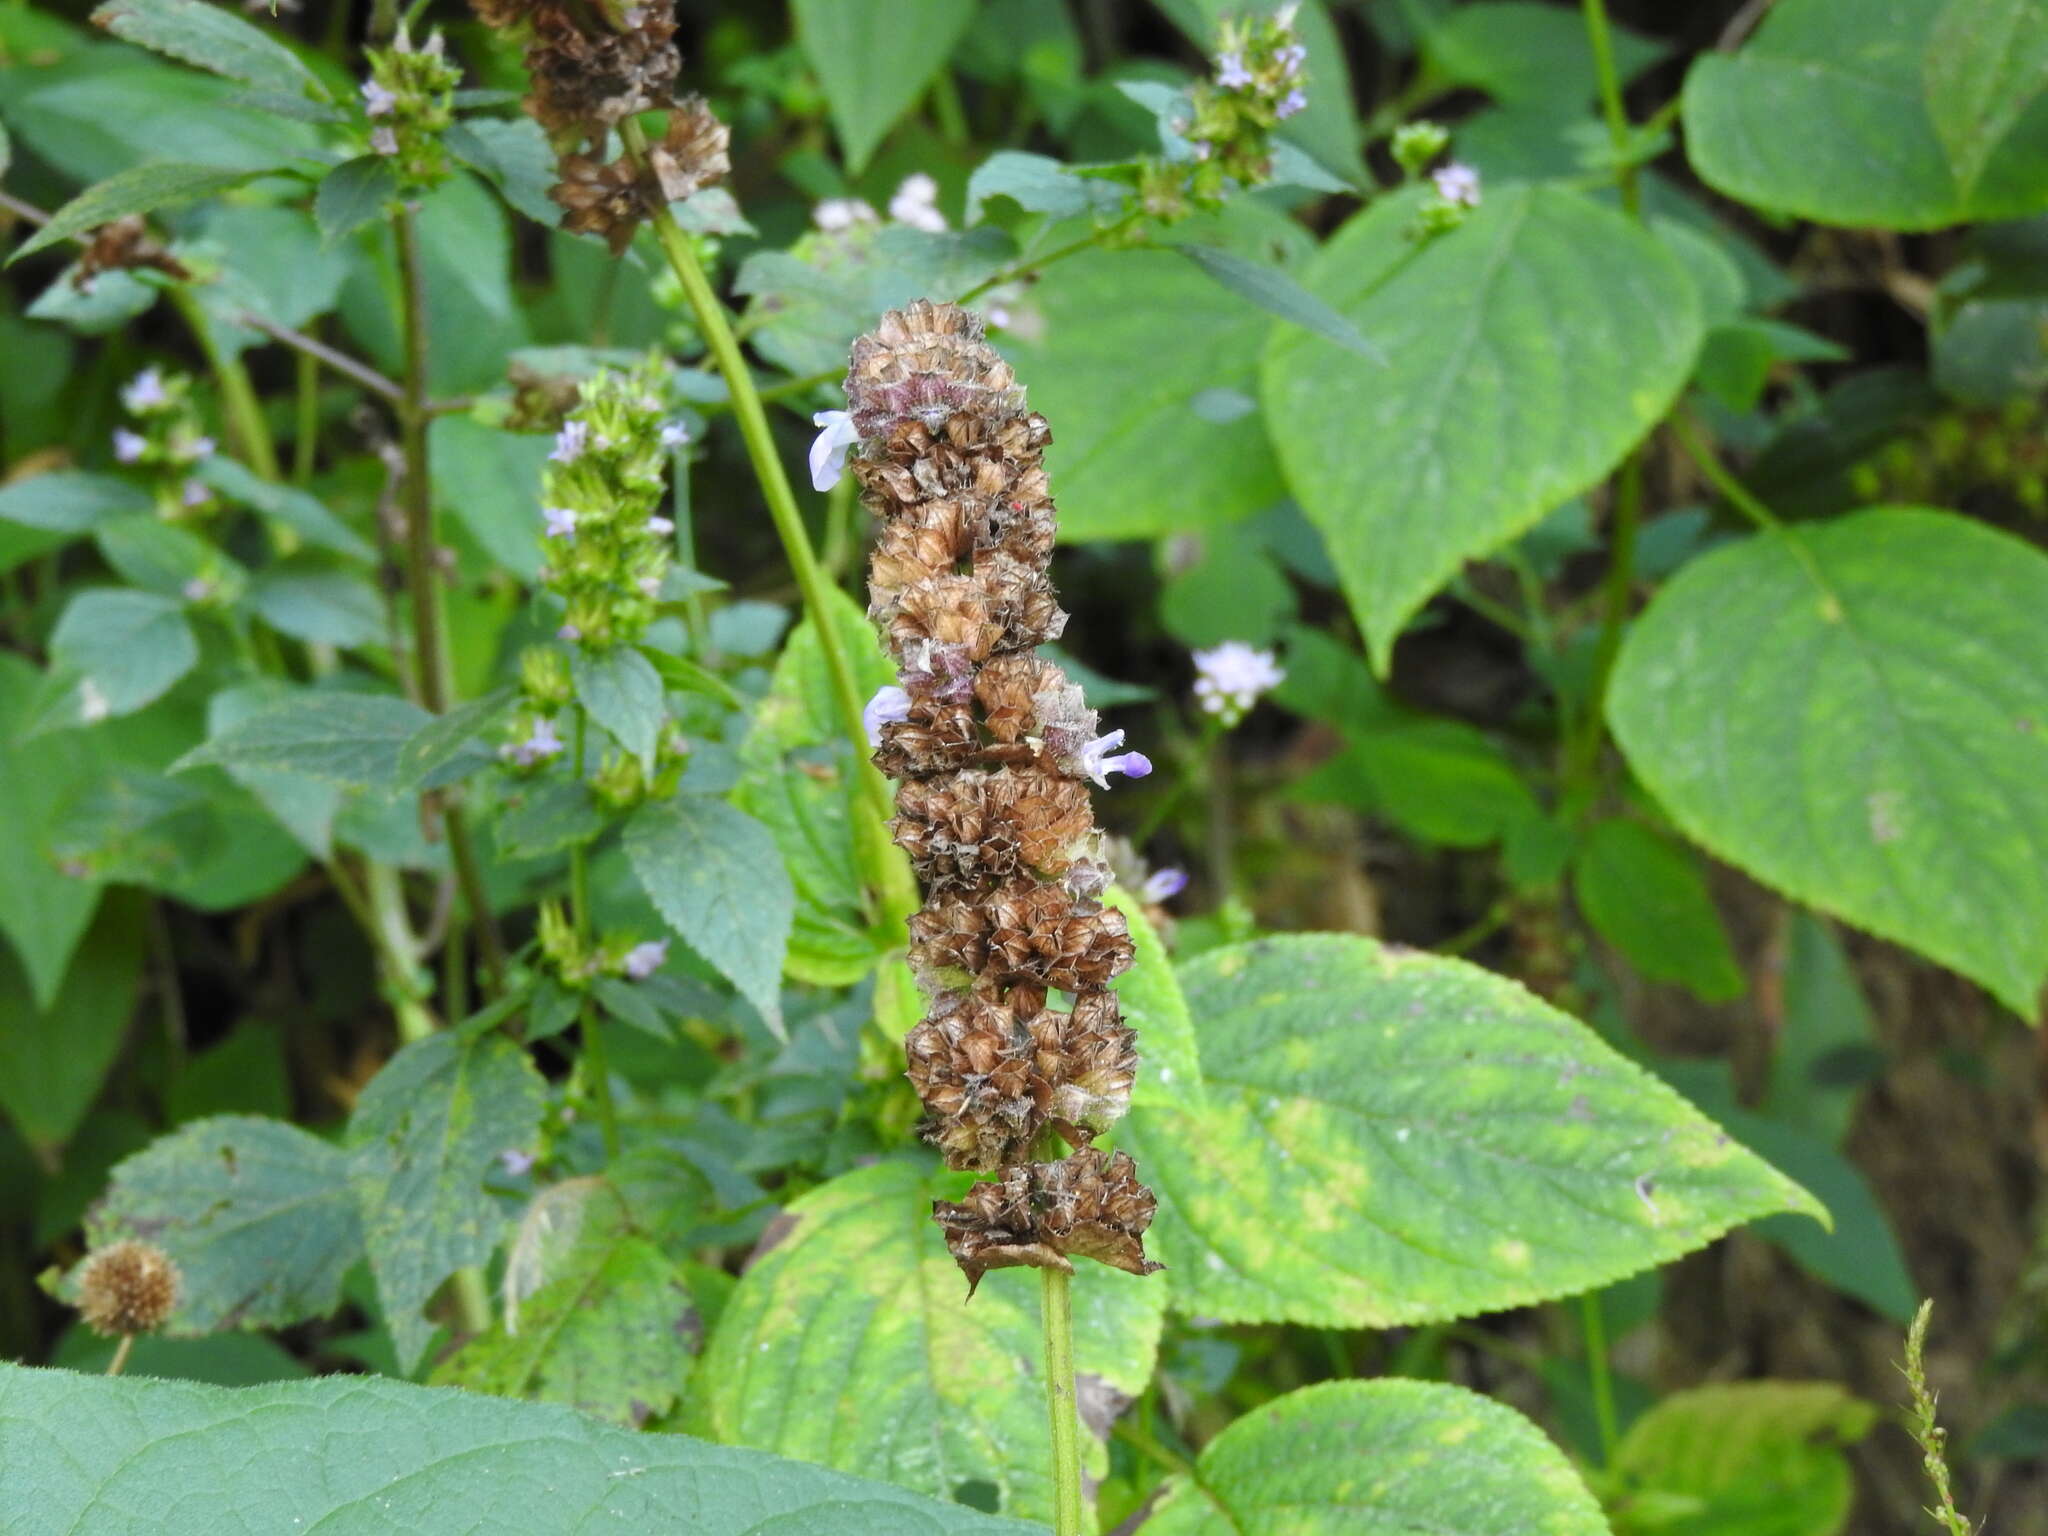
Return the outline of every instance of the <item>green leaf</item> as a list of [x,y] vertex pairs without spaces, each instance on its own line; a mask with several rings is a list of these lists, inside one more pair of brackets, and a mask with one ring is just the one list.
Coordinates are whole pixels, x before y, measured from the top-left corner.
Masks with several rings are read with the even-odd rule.
[[1488,553],[1603,477],[1669,406],[1691,369],[1701,339],[1694,286],[1662,243],[1623,216],[1561,187],[1524,185],[1492,194],[1463,226],[1418,248],[1407,237],[1415,196],[1385,198],[1346,224],[1303,273],[1303,283],[1386,351],[1392,367],[1382,367],[1288,328],[1273,333],[1262,374],[1266,420],[1295,496],[1323,535],[1382,675],[1403,625],[1468,560]]
[[435,1370],[433,1381],[499,1395],[563,1403],[602,1418],[633,1425],[667,1416],[688,1384],[704,1331],[701,1317],[682,1267],[631,1217],[622,1194],[600,1178],[578,1178],[555,1184],[538,1196],[524,1218],[511,1267],[519,1275],[518,1308]]
[[970,25],[974,15],[973,0],[792,0],[797,39],[822,88],[851,173],[860,173],[890,128],[923,93]]
[[357,574],[316,561],[294,557],[270,566],[255,577],[248,596],[252,608],[276,631],[307,642],[343,647],[364,646],[386,637],[386,615],[383,599],[369,582]]
[[171,162],[153,162],[132,167],[90,187],[58,209],[47,223],[11,253],[4,265],[126,215],[142,213],[203,198],[247,182],[265,168],[235,169]]
[[1204,1092],[1194,1023],[1163,943],[1145,915],[1142,900],[1120,887],[1112,887],[1104,900],[1125,916],[1136,957],[1132,966],[1114,985],[1124,1019],[1139,1036],[1141,1063],[1132,1101],[1139,1104],[1200,1105]]
[[[821,986],[851,985],[871,971],[886,946],[902,935],[878,938],[868,928],[850,818],[854,811],[856,759],[841,729],[811,619],[806,619],[792,634],[777,661],[769,690],[754,709],[752,724],[740,748],[742,776],[732,802],[770,830],[797,901],[785,966],[791,978]],[[834,589],[830,617],[855,673],[856,688],[864,699],[897,678],[861,608]]]
[[1955,515],[1895,507],[1748,539],[1688,563],[1628,633],[1610,688],[1608,716],[1633,769],[1688,836],[1786,894],[1921,952],[1979,982],[2024,1018],[2034,1019],[2048,951],[2048,673],[2016,659],[2048,654],[2048,558],[2028,544]]
[[392,695],[359,693],[330,689],[302,689],[281,698],[269,708],[231,724],[171,765],[174,772],[209,764],[232,768],[252,767],[285,770],[344,786],[385,787],[397,779],[402,749],[433,717],[407,700]]
[[577,697],[592,717],[633,756],[651,765],[660,731],[667,718],[662,682],[651,663],[635,648],[620,645],[599,653],[572,647],[571,665]]
[[199,0],[113,0],[93,11],[92,22],[115,36],[220,75],[291,97],[303,96],[316,81],[289,48],[222,7]]
[[449,149],[490,179],[511,206],[529,218],[551,228],[560,224],[564,209],[547,197],[548,188],[558,180],[557,161],[538,122],[523,115],[508,119],[473,117],[451,126],[444,138]]
[[1498,746],[1476,727],[1452,719],[1393,717],[1343,729],[1348,748],[1301,781],[1291,792],[1305,799],[1341,802],[1384,815],[1417,839],[1452,847],[1482,847],[1497,842],[1514,829],[1536,819],[1540,813],[1528,786]]
[[397,176],[389,157],[372,153],[353,158],[333,168],[320,181],[313,204],[313,216],[324,239],[331,244],[341,240],[361,226],[381,216],[385,206],[398,198]]
[[1203,1448],[1193,1476],[1173,1476],[1145,1526],[1146,1536],[1240,1536],[1249,1532],[1286,1532],[1288,1536],[1345,1536],[1366,1531],[1435,1532],[1458,1536],[1609,1536],[1601,1511],[1565,1455],[1537,1427],[1511,1409],[1458,1386],[1393,1379],[1328,1382],[1286,1393],[1235,1420]]
[[[1571,9],[1519,0],[1456,6],[1425,32],[1421,43],[1425,70],[1436,81],[1483,90],[1502,103],[1548,103],[1582,107],[1594,98],[1599,82],[1584,20]],[[1664,48],[1623,28],[1610,26],[1618,75],[1624,83],[1661,56]]]
[[1766,1110],[1773,1119],[1797,1126],[1838,1147],[1847,1135],[1857,1099],[1865,1083],[1879,1075],[1883,1065],[1868,1004],[1848,958],[1828,923],[1803,910],[1788,912],[1782,991],[1782,1020],[1775,1034]]
[[1102,179],[1078,175],[1058,160],[1043,155],[1008,149],[995,152],[971,173],[967,184],[965,222],[970,226],[980,221],[987,201],[999,197],[1009,198],[1026,212],[1045,213],[1055,220],[1114,209],[1122,200],[1123,188]]
[[1205,1099],[1198,1109],[1137,1104],[1118,1133],[1160,1199],[1147,1250],[1169,1266],[1175,1311],[1233,1321],[1290,1321],[1336,1327],[1391,1326],[1500,1310],[1605,1284],[1697,1248],[1737,1223],[1775,1211],[1820,1212],[1806,1192],[1729,1139],[1681,1097],[1514,983],[1463,963],[1340,935],[1301,935],[1208,951],[1180,969],[1197,1032]]
[[430,719],[401,749],[397,770],[398,787],[408,790],[434,789],[453,783],[497,761],[491,742],[479,739],[496,730],[522,702],[522,696],[513,688],[502,688],[449,709],[444,715]]
[[363,1255],[362,1235],[343,1151],[286,1122],[251,1116],[220,1116],[189,1123],[116,1166],[105,1196],[89,1214],[86,1233],[95,1247],[125,1238],[140,1238],[165,1249],[183,1273],[180,1300],[166,1330],[188,1337],[234,1327],[282,1327],[332,1313],[341,1301],[343,1276]]
[[1589,831],[1575,861],[1573,889],[1580,909],[1596,931],[1646,978],[1680,984],[1706,1002],[1725,1002],[1741,995],[1746,984],[1697,861],[1685,850],[1638,821],[1617,818],[1600,821]]
[[1049,459],[1065,539],[1084,540],[1142,537],[1225,523],[1262,510],[1286,493],[1255,407],[1224,423],[1203,415],[1197,403],[1225,389],[1253,402],[1259,351],[1273,325],[1270,316],[1224,291],[1191,264],[1164,250],[1083,255],[1049,268],[1033,296],[1046,321],[1043,342],[1018,344],[1013,353],[1034,405],[1052,424],[1056,442]]
[[10,955],[0,948],[0,1054],[7,1066],[0,1074],[0,1106],[27,1143],[49,1152],[72,1138],[92,1105],[128,1031],[136,1005],[143,948],[145,906],[133,892],[119,892],[107,899],[79,948],[76,960],[52,999],[44,1003],[35,998],[27,971]]
[[367,563],[376,560],[376,550],[360,535],[346,525],[320,501],[302,490],[263,480],[239,462],[218,454],[200,464],[196,477],[232,504],[248,507],[286,526],[308,543]]
[[640,883],[666,922],[752,1002],[775,1032],[781,1036],[780,977],[791,934],[795,897],[775,840],[766,827],[741,810],[711,797],[692,796],[642,807],[627,826],[624,847]]
[[53,670],[68,686],[38,723],[53,726],[74,725],[131,714],[157,699],[199,662],[198,644],[177,600],[148,592],[98,587],[77,593],[67,605],[50,639]]
[[461,416],[440,416],[429,428],[437,508],[458,518],[494,560],[524,580],[533,581],[541,565],[541,516],[539,494],[542,470],[550,450],[550,439],[543,435],[513,433],[486,426]]
[[1388,362],[1382,350],[1361,334],[1350,321],[1307,290],[1282,268],[1251,261],[1225,249],[1182,243],[1174,248],[1221,286],[1259,308],[1361,356],[1384,365]]
[[1703,52],[1688,73],[1683,99],[1686,150],[1696,172],[1715,190],[1770,211],[1832,224],[1922,231],[1960,222],[2021,217],[2048,207],[2048,97],[2041,96],[2041,22],[2018,0],[1781,0],[1738,53]]
[[[995,1484],[999,1512],[1043,1520],[1052,1510],[1049,1434],[1043,1398],[1039,1279],[1023,1269],[990,1273],[972,1299],[929,1213],[933,1197],[957,1198],[963,1178],[930,1175],[923,1164],[897,1158],[843,1175],[790,1204],[779,1240],[756,1255],[725,1306],[698,1373],[701,1421],[714,1437],[873,1476],[944,1497],[969,1481]],[[1164,1283],[1089,1265],[1073,1281],[1075,1348],[1085,1404],[1117,1392],[1134,1397],[1150,1378],[1163,1315]],[[1099,1477],[1108,1458],[1091,1435],[1085,1456]]]
[[[292,773],[240,764],[228,764],[224,771],[253,795],[305,850],[324,861],[331,855],[335,819],[341,808],[344,791],[333,783]],[[206,726],[209,736],[217,736],[293,697],[292,687],[275,679],[264,679],[222,689],[207,701]]]
[[95,734],[56,733],[24,739],[43,681],[24,657],[0,652],[0,845],[10,850],[6,880],[0,880],[0,925],[25,969],[35,1008],[48,1010],[56,1000],[74,949],[90,922],[100,894],[99,882],[63,873],[52,840],[60,810],[79,785],[99,775],[101,742]]
[[400,1367],[413,1370],[434,1331],[422,1311],[440,1285],[458,1269],[482,1264],[499,1245],[503,1217],[482,1182],[502,1150],[530,1146],[543,1108],[544,1083],[523,1050],[502,1036],[489,1035],[467,1042],[443,1032],[405,1046],[372,1080],[357,1103],[349,1125],[350,1173],[362,1213],[365,1244]]
[[0,519],[28,527],[69,534],[89,533],[98,524],[118,516],[153,513],[154,504],[148,493],[138,486],[112,476],[62,471],[31,477],[0,488]]
[[120,1523],[155,1536],[216,1536],[224,1530],[362,1532],[436,1529],[455,1512],[470,1527],[587,1536],[599,1532],[672,1529],[684,1510],[693,1536],[1022,1536],[1034,1529],[826,1470],[673,1435],[646,1435],[611,1427],[555,1405],[521,1404],[361,1375],[235,1389],[131,1377],[108,1378],[0,1364],[0,1438],[11,1450],[0,1462],[0,1508],[34,1513],[24,1536],[110,1528],[111,1511],[143,1511]]
[[592,842],[607,826],[607,816],[584,780],[545,779],[528,784],[510,799],[494,827],[499,850],[510,858],[539,858],[577,844]]
[[94,542],[109,565],[131,586],[181,601],[188,583],[209,577],[220,579],[231,592],[241,589],[247,573],[192,529],[151,512],[107,519],[94,528]]
[[1749,1381],[1699,1387],[1668,1396],[1634,1422],[1618,1447],[1607,1474],[1606,1498],[1617,1536],[1833,1536],[1846,1530],[1854,1494],[1853,1472],[1841,1448],[1861,1440],[1876,1421],[1875,1409],[1832,1384],[1821,1382]]

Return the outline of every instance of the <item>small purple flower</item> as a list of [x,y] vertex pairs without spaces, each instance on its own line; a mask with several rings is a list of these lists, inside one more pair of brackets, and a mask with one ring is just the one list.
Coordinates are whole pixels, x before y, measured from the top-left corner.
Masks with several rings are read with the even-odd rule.
[[640,943],[624,956],[623,967],[626,976],[633,981],[644,981],[658,971],[664,963],[670,946],[668,938]]
[[1241,54],[1233,52],[1219,55],[1216,60],[1217,69],[1216,84],[1225,89],[1241,89],[1253,84],[1253,75],[1245,68]]
[[497,1160],[507,1176],[515,1178],[522,1177],[531,1172],[537,1158],[533,1152],[514,1148],[500,1150]]
[[911,700],[906,690],[896,685],[885,685],[878,690],[863,709],[863,722],[870,746],[878,748],[881,744],[883,727],[887,724],[907,720]]
[[1134,751],[1114,756],[1109,755],[1123,743],[1126,733],[1120,729],[1086,743],[1080,753],[1080,765],[1085,775],[1101,788],[1109,789],[1108,774],[1119,771],[1132,778],[1144,777],[1152,771],[1151,761],[1141,753]]
[[511,759],[522,768],[551,759],[562,752],[565,745],[555,730],[552,720],[542,717],[536,719],[527,738],[510,748]]
[[211,436],[201,436],[190,441],[177,451],[176,456],[182,462],[196,462],[211,456],[215,453],[217,444]]
[[582,637],[582,632],[578,626],[572,623],[565,623],[556,631],[556,637],[563,641],[571,643],[579,642]]
[[651,600],[658,598],[662,587],[662,582],[660,578],[652,576],[640,578],[637,585],[643,596]]
[[542,511],[545,522],[545,536],[551,538],[572,538],[579,516],[573,509],[557,507],[543,507]]
[[1275,56],[1281,66],[1284,78],[1292,80],[1298,76],[1305,64],[1307,56],[1305,46],[1295,42],[1278,49]]
[[1475,168],[1460,162],[1451,162],[1433,173],[1432,180],[1437,192],[1447,203],[1472,209],[1479,205],[1481,193],[1480,174]]
[[809,466],[814,489],[822,493],[829,490],[841,479],[848,450],[859,442],[859,434],[848,412],[839,409],[814,413],[813,423],[821,429],[809,452]]
[[205,504],[211,497],[210,488],[195,478],[188,478],[183,483],[181,490],[181,501],[186,508],[194,508]]
[[664,536],[672,535],[675,531],[675,524],[672,519],[659,515],[654,515],[649,518],[646,526],[649,533],[658,536]]
[[139,462],[149,445],[146,437],[127,429],[116,429],[113,434],[113,449],[117,461],[126,464]]
[[372,151],[381,156],[394,157],[399,153],[399,146],[393,129],[388,126],[380,126],[372,131],[369,140]]
[[200,603],[206,601],[213,593],[213,583],[203,577],[194,577],[183,584],[181,591],[185,600],[192,603]]
[[1181,893],[1188,885],[1188,877],[1184,870],[1174,866],[1167,866],[1156,871],[1145,881],[1140,893],[1145,902],[1156,904],[1170,899]]
[[166,406],[169,402],[159,370],[153,366],[142,370],[120,390],[120,398],[125,409],[132,414],[141,414]]
[[1308,103],[1305,95],[1298,87],[1289,91],[1274,108],[1276,119],[1284,120],[1304,110]]
[[692,441],[691,433],[686,425],[679,421],[670,421],[663,424],[659,431],[659,443],[664,449],[673,450],[681,447]]
[[393,92],[372,79],[364,81],[360,88],[367,117],[374,118],[386,116],[394,110],[397,98]]
[[589,429],[587,422],[578,419],[565,422],[557,434],[554,448],[548,456],[551,462],[572,463],[581,457],[588,447]]

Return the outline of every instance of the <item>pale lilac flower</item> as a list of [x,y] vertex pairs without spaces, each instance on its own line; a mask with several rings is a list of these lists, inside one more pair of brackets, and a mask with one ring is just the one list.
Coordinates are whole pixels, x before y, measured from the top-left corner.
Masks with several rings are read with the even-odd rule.
[[181,503],[188,508],[197,507],[207,502],[211,496],[210,488],[195,478],[187,478],[181,488]]
[[177,452],[176,457],[183,462],[196,462],[213,455],[216,449],[216,441],[209,436],[202,436],[188,442]]
[[643,596],[651,600],[658,598],[662,588],[662,582],[660,578],[652,576],[639,578],[637,585]]
[[1004,304],[991,304],[987,311],[987,320],[989,325],[998,329],[1006,329],[1010,327],[1012,319],[1011,312]]
[[577,643],[582,637],[582,632],[578,626],[572,623],[565,623],[556,631],[556,637],[564,642]]
[[388,126],[380,126],[372,131],[369,139],[370,147],[376,154],[388,157],[396,156],[399,152],[399,146],[393,129]]
[[372,79],[364,81],[360,88],[367,116],[373,118],[386,116],[394,110],[397,98],[393,92]]
[[92,678],[88,677],[81,680],[78,691],[80,717],[83,722],[94,723],[107,718],[111,712],[111,704],[105,694]]
[[120,398],[125,409],[132,414],[141,414],[166,406],[169,402],[158,368],[149,367],[140,372],[120,390]]
[[671,943],[667,938],[639,943],[625,955],[622,968],[628,978],[635,981],[642,981],[653,975],[664,963]]
[[1142,886],[1140,894],[1147,903],[1159,903],[1170,899],[1181,893],[1188,884],[1188,877],[1184,870],[1169,865],[1153,873]]
[[579,516],[573,509],[557,507],[543,507],[542,512],[545,523],[545,538],[572,538]]
[[829,491],[841,479],[848,450],[859,442],[859,435],[848,412],[840,409],[814,413],[813,423],[821,429],[809,452],[809,466],[814,489],[820,492]]
[[692,440],[690,431],[685,424],[679,421],[670,421],[663,424],[659,432],[659,444],[665,449],[674,450],[687,444]]
[[813,220],[820,229],[827,232],[838,232],[859,224],[870,224],[878,222],[878,216],[872,206],[863,200],[855,198],[833,198],[820,203],[813,209]]
[[1289,91],[1275,107],[1275,118],[1284,120],[1304,110],[1307,105],[1307,98],[1300,89],[1296,88]]
[[500,1150],[497,1160],[507,1176],[516,1178],[524,1176],[530,1172],[537,1158],[533,1152],[514,1148]]
[[889,215],[898,222],[931,233],[945,232],[949,226],[936,205],[938,187],[934,178],[924,172],[914,172],[900,183],[888,205]]
[[1460,162],[1452,162],[1434,172],[1432,180],[1438,194],[1448,203],[1468,208],[1478,207],[1480,200],[1480,174],[1475,168]]
[[553,758],[565,749],[565,745],[557,733],[552,720],[542,717],[536,719],[527,738],[513,746],[511,750],[511,759],[523,768]]
[[659,515],[654,515],[649,518],[646,526],[649,533],[658,536],[665,536],[672,535],[675,531],[675,524],[672,519]]
[[906,690],[896,685],[885,685],[878,690],[863,709],[863,723],[870,746],[878,748],[881,744],[883,727],[887,724],[902,721],[908,718],[910,697]]
[[1216,84],[1225,89],[1240,89],[1253,84],[1253,75],[1245,68],[1241,55],[1237,53],[1225,53],[1218,56],[1216,62],[1217,67]]
[[185,600],[194,603],[205,602],[213,593],[213,583],[202,577],[194,577],[183,584],[181,591]]
[[1221,717],[1226,725],[1234,725],[1253,705],[1259,697],[1283,681],[1286,674],[1277,666],[1274,654],[1239,641],[1227,641],[1211,649],[1194,651],[1193,655],[1198,674],[1194,689],[1202,710]]
[[138,462],[148,447],[148,440],[142,435],[127,429],[116,429],[113,434],[113,450],[118,462],[130,464]]
[[572,463],[581,457],[589,445],[589,428],[586,422],[579,420],[571,420],[564,423],[557,434],[554,448],[548,456],[551,462]]
[[1132,778],[1144,777],[1152,771],[1151,761],[1141,753],[1134,751],[1114,756],[1109,755],[1123,743],[1126,733],[1121,728],[1091,741],[1081,749],[1080,762],[1084,774],[1101,788],[1109,788],[1108,773],[1121,772]]
[[1298,76],[1306,61],[1306,48],[1298,43],[1284,46],[1276,52],[1276,59],[1281,65],[1284,78],[1292,79]]

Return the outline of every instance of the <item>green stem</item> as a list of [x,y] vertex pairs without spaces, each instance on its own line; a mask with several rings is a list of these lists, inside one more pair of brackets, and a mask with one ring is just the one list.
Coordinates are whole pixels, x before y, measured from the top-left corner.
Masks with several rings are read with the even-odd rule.
[[1630,157],[1630,131],[1604,0],[1583,0],[1583,9],[1590,42],[1594,56],[1603,111],[1616,157],[1615,179],[1624,206],[1631,216],[1640,217],[1640,200],[1635,167]]
[[1121,234],[1142,217],[1141,213],[1134,211],[1109,224],[1095,229],[1087,235],[1042,255],[1024,258],[999,271],[959,296],[955,302],[964,305],[990,291],[1033,274],[1059,261],[1096,247],[1110,238]]
[[262,479],[274,482],[280,478],[279,463],[269,429],[249,375],[239,358],[219,347],[201,307],[184,285],[172,285],[167,291],[205,356],[219,388],[230,440],[251,469]]
[[1586,1354],[1603,1466],[1611,1463],[1619,1439],[1601,1300],[1597,1290],[1582,1294],[1581,1304]]
[[1047,1391],[1053,1456],[1055,1536],[1083,1536],[1086,1518],[1082,1487],[1082,1467],[1076,1395],[1069,1273],[1056,1268],[1041,1269]]
[[[368,928],[390,982],[400,1038],[406,1045],[427,1037],[437,1025],[424,1003],[425,987],[419,971],[418,946],[406,909],[398,872],[390,865],[369,861],[365,867],[366,893],[359,898],[368,914]],[[337,879],[337,889],[348,891],[345,879]]]
[[933,115],[943,140],[949,145],[960,146],[969,143],[971,133],[962,101],[950,69],[942,69],[932,84],[930,98]]
[[1643,452],[1639,447],[1626,459],[1616,478],[1612,502],[1611,551],[1604,586],[1604,609],[1584,709],[1567,750],[1565,781],[1569,787],[1583,783],[1595,769],[1604,732],[1604,700],[1633,595],[1635,551],[1640,522]]
[[1675,414],[1668,422],[1674,437],[1702,474],[1724,499],[1764,532],[1780,532],[1783,526],[1776,515],[1721,463],[1713,451],[1701,440],[1684,414]]
[[[579,1032],[585,1056],[584,1066],[596,1107],[608,1163],[618,1162],[621,1146],[602,1023],[593,1002],[586,993],[579,1012]],[[570,915],[579,953],[588,954],[591,941],[586,846],[580,841],[570,847]],[[574,773],[580,782],[586,770],[588,715],[580,702],[574,708]]]
[[294,353],[296,368],[296,396],[297,410],[294,437],[293,483],[302,488],[310,483],[316,462],[319,416],[318,381],[318,360],[308,353]]
[[[817,558],[775,445],[759,394],[724,309],[687,238],[665,206],[659,206],[649,218],[666,257],[686,295],[727,387],[748,454],[811,621],[843,731],[854,746],[858,792],[868,801],[871,815],[855,819],[856,845],[868,884],[881,898],[885,919],[897,927],[918,907],[918,894],[907,861],[889,845],[883,830],[894,809],[887,783],[868,761],[862,696],[833,618],[832,585]],[[628,117],[620,125],[622,139],[637,165],[645,167],[647,140],[637,120]]]

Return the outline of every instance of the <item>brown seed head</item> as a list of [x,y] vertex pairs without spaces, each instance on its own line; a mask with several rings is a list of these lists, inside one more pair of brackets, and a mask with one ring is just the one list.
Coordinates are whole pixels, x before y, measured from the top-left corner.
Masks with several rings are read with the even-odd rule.
[[903,310],[886,312],[875,330],[854,342],[846,384],[849,409],[863,439],[885,437],[896,424],[911,419],[936,434],[956,412],[999,421],[1023,412],[1024,394],[1008,364],[985,342],[982,319],[959,306],[919,299]]
[[175,1308],[182,1280],[177,1266],[164,1251],[146,1242],[125,1239],[90,1253],[79,1273],[79,1310],[84,1321],[97,1333],[110,1336],[150,1333],[162,1326]]
[[1144,1258],[1142,1238],[1156,1211],[1156,1198],[1137,1178],[1133,1161],[1122,1151],[1110,1156],[1091,1146],[1057,1162],[1013,1165],[1004,1169],[1000,1179],[975,1185],[960,1202],[934,1202],[934,1216],[945,1232],[949,1249],[970,1281],[970,1294],[989,1269],[1027,1266],[1071,1271],[1070,1257],[1087,1257],[1139,1276],[1163,1267]]

